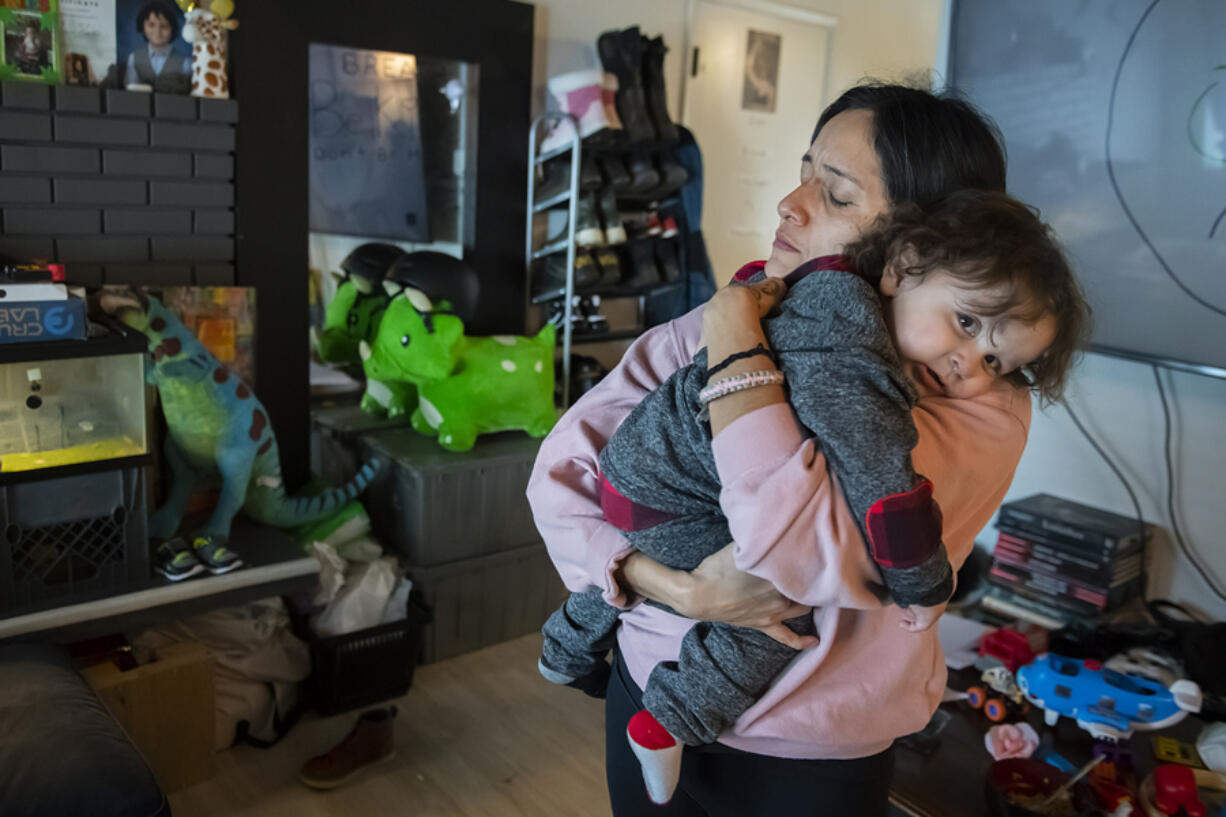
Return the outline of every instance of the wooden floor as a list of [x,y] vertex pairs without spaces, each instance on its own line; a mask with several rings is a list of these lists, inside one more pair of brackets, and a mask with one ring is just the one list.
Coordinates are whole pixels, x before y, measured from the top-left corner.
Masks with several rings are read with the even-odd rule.
[[394,703],[400,708],[395,727],[397,755],[345,787],[323,793],[310,790],[297,781],[297,771],[309,757],[324,752],[345,736],[356,718],[351,714],[326,719],[304,718],[279,745],[265,751],[241,745],[218,754],[218,774],[211,780],[171,796],[174,817],[329,817],[333,815],[400,815],[421,817],[609,817],[603,769],[603,703],[544,681],[535,669],[541,646],[540,635],[531,635],[461,657],[418,668],[409,694]]

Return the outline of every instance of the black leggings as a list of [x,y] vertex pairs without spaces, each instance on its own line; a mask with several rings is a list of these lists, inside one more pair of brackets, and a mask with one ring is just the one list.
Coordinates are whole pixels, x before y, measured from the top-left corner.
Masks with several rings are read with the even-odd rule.
[[684,749],[679,786],[668,806],[656,806],[647,797],[639,765],[626,739],[626,726],[631,716],[642,708],[642,694],[629,675],[622,660],[616,654],[606,700],[606,775],[614,817],[752,817],[759,815],[774,817],[885,817],[889,814],[888,791],[893,769],[893,748],[869,757],[851,760],[799,760],[751,754],[719,744]]

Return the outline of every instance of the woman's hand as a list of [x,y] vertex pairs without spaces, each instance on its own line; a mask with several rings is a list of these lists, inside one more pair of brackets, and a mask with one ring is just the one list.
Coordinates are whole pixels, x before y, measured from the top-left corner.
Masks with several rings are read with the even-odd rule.
[[738,570],[733,563],[733,545],[729,545],[704,560],[691,572],[669,568],[638,552],[630,554],[622,563],[616,575],[617,583],[628,592],[649,598],[671,608],[684,617],[696,620],[716,621],[760,630],[781,643],[798,650],[817,646],[818,638],[800,636],[781,624],[784,620],[810,613],[812,608],[792,602],[781,595],[771,583]]
[[673,607],[682,615],[696,620],[719,621],[732,625],[760,630],[781,643],[798,650],[816,646],[819,640],[815,637],[798,635],[783,625],[782,621],[811,613],[812,608],[793,602],[781,595],[771,583],[737,569],[733,560],[733,545],[730,544],[707,558],[688,575],[689,581],[685,584],[680,607]]
[[719,338],[737,338],[762,335],[761,320],[784,298],[786,287],[781,278],[769,277],[762,281],[750,284],[732,284],[719,289],[704,306],[702,330],[699,343],[700,347],[709,345],[708,340]]

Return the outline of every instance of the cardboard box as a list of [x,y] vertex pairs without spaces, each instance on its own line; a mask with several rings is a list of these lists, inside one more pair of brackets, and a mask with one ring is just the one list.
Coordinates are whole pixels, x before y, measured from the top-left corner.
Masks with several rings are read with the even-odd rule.
[[195,642],[181,642],[160,649],[156,661],[124,672],[110,662],[84,668],[82,674],[98,696],[119,721],[151,767],[159,783],[168,794],[211,778],[215,773],[215,717],[212,657],[206,648]]

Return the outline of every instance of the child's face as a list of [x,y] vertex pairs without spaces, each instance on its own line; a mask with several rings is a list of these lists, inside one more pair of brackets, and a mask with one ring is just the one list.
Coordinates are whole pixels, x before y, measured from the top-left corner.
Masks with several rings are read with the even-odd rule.
[[144,23],[143,30],[149,44],[155,47],[163,47],[170,42],[172,29],[170,23],[163,15],[154,12],[149,14]]
[[1036,360],[1056,337],[1056,322],[1049,314],[1030,324],[1011,312],[990,317],[976,304],[993,303],[1009,295],[1008,285],[970,290],[951,274],[938,268],[922,277],[900,275],[894,262],[884,272],[879,289],[887,298],[885,314],[905,368],[922,395],[969,399],[988,392],[1000,378]]

